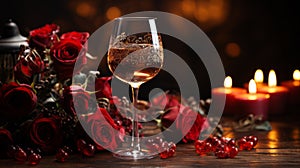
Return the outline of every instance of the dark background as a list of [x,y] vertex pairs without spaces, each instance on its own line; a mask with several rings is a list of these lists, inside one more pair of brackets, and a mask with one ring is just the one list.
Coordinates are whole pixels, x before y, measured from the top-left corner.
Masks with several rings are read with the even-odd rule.
[[[17,0],[6,0],[1,2],[0,11],[0,23],[2,26],[7,19],[11,19],[18,24],[20,30],[23,35],[27,36],[30,30],[40,27],[48,23],[55,23],[61,26],[61,32],[74,31],[85,31],[92,33],[99,27],[115,17],[134,12],[149,10],[158,10],[173,13],[185,17],[199,26],[208,36],[216,48],[223,62],[226,74],[232,76],[234,85],[241,86],[252,78],[255,70],[259,68],[263,70],[265,74],[265,82],[270,68],[276,71],[278,82],[291,79],[293,71],[300,68],[298,49],[300,44],[299,35],[299,29],[300,11],[296,1],[289,0],[285,1],[261,0],[174,0],[170,1],[152,0],[132,0],[128,1],[106,0],[42,0],[44,1],[32,0],[23,1]],[[202,71],[196,74],[205,78],[199,82],[201,87],[201,92],[204,97],[210,97],[210,85],[205,68],[196,65],[191,65],[191,67],[198,67]],[[185,46],[178,41],[169,39],[165,46],[173,49],[184,58],[193,55],[193,52],[187,49],[177,50],[181,47],[173,47],[174,45]],[[152,84],[158,81],[153,80]],[[104,72],[108,73],[105,69]]]

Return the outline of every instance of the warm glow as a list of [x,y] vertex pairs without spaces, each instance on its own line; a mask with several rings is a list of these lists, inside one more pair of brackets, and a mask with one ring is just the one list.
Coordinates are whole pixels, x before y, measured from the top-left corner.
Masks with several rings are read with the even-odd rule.
[[256,83],[263,83],[264,77],[263,71],[261,69],[257,69],[254,75],[254,79]]
[[228,43],[226,46],[225,50],[228,56],[233,57],[237,57],[239,56],[241,51],[240,50],[240,46],[236,43],[231,42],[233,43]]
[[194,14],[195,18],[201,22],[207,22],[209,19],[209,13],[208,9],[203,7],[198,7],[200,8],[196,10]]
[[256,83],[252,78],[249,83],[249,85],[248,90],[250,94],[255,94],[257,91]]
[[268,78],[268,85],[269,87],[273,87],[277,86],[277,82],[276,75],[274,70],[270,70]]
[[113,6],[109,8],[108,9],[106,12],[106,17],[110,20],[112,20],[116,18],[121,16],[121,12],[119,8],[114,6]]
[[278,131],[276,130],[273,130],[269,131],[269,132],[267,136],[268,140],[268,147],[272,149],[276,148],[274,149],[278,148],[279,142],[279,138]]
[[192,15],[195,10],[196,12],[196,4],[194,0],[183,0],[181,6],[183,12],[188,15]]
[[293,74],[293,79],[297,81],[300,81],[300,71],[299,70],[295,70]]
[[92,16],[96,14],[96,10],[94,6],[93,8],[93,5],[87,2],[81,2],[83,3],[79,3],[76,8],[76,12],[79,16],[84,17],[88,17]]
[[227,88],[231,88],[232,86],[232,78],[229,76],[227,76],[224,81],[224,87]]

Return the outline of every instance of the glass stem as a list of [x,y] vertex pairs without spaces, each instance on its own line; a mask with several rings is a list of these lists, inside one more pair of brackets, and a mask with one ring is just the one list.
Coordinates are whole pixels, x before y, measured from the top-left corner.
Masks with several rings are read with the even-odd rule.
[[137,116],[138,116],[136,110],[138,103],[138,96],[139,86],[135,87],[131,87],[132,89],[132,99],[133,103],[132,116],[132,140],[131,147],[132,147],[134,151],[140,151],[139,133],[138,119]]

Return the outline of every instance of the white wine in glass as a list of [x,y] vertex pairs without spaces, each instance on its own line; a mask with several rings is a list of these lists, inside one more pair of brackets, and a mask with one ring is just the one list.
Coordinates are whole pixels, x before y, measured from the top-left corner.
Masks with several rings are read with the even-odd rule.
[[157,32],[156,23],[156,18],[148,17],[121,17],[114,20],[114,28],[111,35],[108,53],[108,65],[110,70],[116,78],[130,85],[132,89],[132,97],[133,107],[131,119],[132,119],[132,134],[130,146],[124,149],[114,151],[114,156],[123,159],[132,160],[150,158],[154,157],[154,154],[147,150],[141,148],[139,136],[137,113],[136,109],[138,102],[138,93],[140,85],[155,77],[159,72],[163,65],[163,48],[160,34]]

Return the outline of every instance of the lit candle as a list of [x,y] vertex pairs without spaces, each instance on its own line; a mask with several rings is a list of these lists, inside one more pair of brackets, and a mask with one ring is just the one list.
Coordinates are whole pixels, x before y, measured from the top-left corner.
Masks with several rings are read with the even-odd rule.
[[300,72],[299,70],[295,70],[293,74],[293,80],[285,81],[281,82],[281,85],[287,87],[289,91],[289,96],[288,101],[289,105],[294,106],[299,106],[300,104]]
[[221,87],[212,89],[212,94],[213,94],[215,99],[221,100],[222,98],[226,97],[226,100],[224,110],[224,114],[231,114],[235,113],[235,109],[234,105],[235,105],[234,99],[234,95],[239,94],[245,93],[247,92],[245,89],[236,87],[232,87],[232,78],[229,76],[227,76],[224,81],[224,87]]
[[259,88],[258,87],[258,92],[263,93],[268,93],[270,96],[270,105],[269,114],[276,114],[283,113],[286,109],[288,94],[288,90],[286,87],[282,86],[277,86],[277,81],[276,74],[274,70],[270,70],[268,78],[268,86],[263,86]]
[[[263,82],[264,80],[264,75],[262,70],[261,69],[257,69],[255,72],[254,76],[254,80],[256,83],[256,87],[259,88],[262,86],[263,86],[267,85]],[[248,83],[245,83],[244,86],[247,90],[248,88]]]
[[260,118],[263,120],[267,120],[268,114],[269,104],[270,96],[269,94],[261,93],[257,93],[257,87],[255,81],[252,79],[251,79],[248,85],[248,93],[238,94],[240,95],[235,95],[236,110],[239,111],[238,116],[238,117],[242,117],[252,114],[256,117]]

